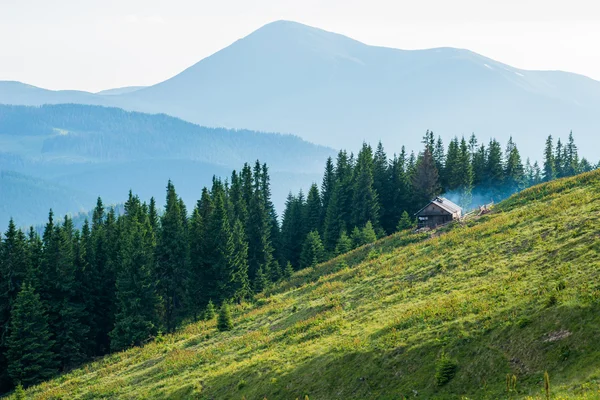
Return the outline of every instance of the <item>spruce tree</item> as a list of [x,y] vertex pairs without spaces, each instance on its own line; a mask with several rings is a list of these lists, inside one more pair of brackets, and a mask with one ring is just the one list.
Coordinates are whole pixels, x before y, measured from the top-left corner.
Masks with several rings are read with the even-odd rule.
[[308,193],[307,198],[304,215],[304,229],[309,232],[315,230],[322,232],[321,222],[322,210],[321,199],[318,188],[316,184],[312,184]]
[[296,198],[290,193],[286,201],[282,224],[281,234],[282,238],[281,243],[281,249],[284,260],[291,263],[295,268],[299,268],[300,254],[302,250],[302,244],[307,232],[304,218],[305,216],[302,190]]
[[219,331],[229,331],[233,329],[233,321],[229,305],[227,302],[224,302],[221,307],[218,316],[217,323],[217,327]]
[[212,320],[215,317],[216,313],[214,305],[211,299],[209,301],[204,312],[204,319],[208,321]]
[[397,231],[402,231],[408,229],[410,229],[414,227],[414,222],[406,211],[404,211],[397,225]]
[[494,139],[491,139],[487,151],[484,185],[492,190],[492,192],[497,193],[502,190],[504,183],[504,172],[502,150],[499,142]]
[[464,137],[463,136],[458,151],[458,157],[454,173],[456,176],[457,190],[459,191],[461,208],[470,208],[472,201],[473,177],[473,173],[470,150]]
[[393,212],[394,205],[392,204],[393,200],[392,196],[393,194],[391,183],[391,173],[390,164],[381,142],[379,142],[373,158],[373,187],[377,195],[379,207],[379,214],[380,218],[377,224],[387,232],[391,232],[394,228],[393,223],[390,223],[390,216]]
[[323,245],[321,241],[319,233],[316,231],[311,231],[307,236],[304,242],[301,257],[300,264],[301,268],[313,267],[324,260],[325,253]]
[[322,205],[322,209],[321,224],[324,223],[326,211],[328,207],[334,188],[336,182],[335,169],[333,161],[331,157],[328,157],[326,162],[325,169],[321,186]]
[[426,149],[419,159],[416,165],[414,174],[412,176],[412,186],[414,193],[413,200],[414,202],[413,209],[420,207],[428,202],[440,193],[440,187],[437,168],[436,170],[435,164],[430,152]]
[[360,245],[369,244],[375,242],[377,239],[377,237],[371,221],[367,221],[365,225],[361,230],[361,236],[362,244]]
[[12,219],[10,219],[8,228],[3,239],[0,243],[0,389],[8,389],[10,382],[10,377],[6,374],[7,368],[7,361],[5,357],[11,312],[14,306],[16,299],[24,280],[28,274],[28,261],[27,244],[25,236],[22,231],[17,229]]
[[258,270],[262,268],[262,272],[268,279],[270,278],[274,261],[274,249],[271,241],[272,227],[272,217],[267,209],[265,196],[263,170],[258,160],[255,165],[252,177],[253,182],[251,197],[249,203],[249,217],[245,228],[248,242],[248,251],[249,275],[251,282],[256,281],[258,274]]
[[230,293],[225,293],[223,290],[228,282],[230,271],[230,257],[232,257],[233,247],[233,242],[231,228],[226,207],[225,193],[220,181],[215,181],[212,190],[212,212],[209,219],[204,237],[207,245],[204,257],[206,262],[206,267],[203,272],[202,283],[203,284],[206,298],[213,299],[218,303],[224,301]]
[[481,144],[474,154],[472,159],[473,181],[474,188],[483,184],[485,180],[486,168],[487,159],[486,158],[487,152],[484,144]]
[[244,229],[241,221],[237,218],[233,225],[231,237],[231,241],[227,249],[227,268],[225,278],[222,284],[223,297],[227,300],[231,300],[239,302],[249,297],[251,293],[251,289],[248,274],[248,245],[245,239]]
[[559,137],[557,141],[554,158],[554,162],[555,178],[561,178],[565,176],[565,163],[562,143]]
[[574,140],[572,130],[569,135],[568,142],[566,146],[566,150],[567,156],[565,161],[566,169],[566,175],[571,176],[575,175],[579,173],[579,163],[578,150]]
[[172,332],[184,318],[186,307],[186,290],[189,278],[186,229],[182,214],[181,205],[173,184],[169,181],[167,187],[167,193],[165,211],[161,218],[156,250],[156,266],[158,278],[158,292],[163,302],[164,313],[163,322],[167,331]]
[[155,237],[148,214],[132,212],[125,217],[124,228],[121,234],[119,252],[119,270],[116,281],[116,290],[117,306],[114,329],[110,332],[111,340],[111,351],[118,351],[133,346],[139,346],[158,332],[159,317],[158,312],[159,300],[156,290],[156,283],[154,275],[154,259]]
[[344,254],[352,250],[353,246],[353,243],[351,238],[347,235],[345,229],[341,234],[335,249],[335,255],[339,255]]
[[57,372],[56,367],[55,356],[51,350],[53,346],[44,307],[38,295],[30,285],[24,284],[16,299],[12,312],[10,330],[7,342],[7,350],[6,355],[8,362],[7,370],[14,383],[29,386],[50,378]]
[[556,176],[556,172],[555,167],[556,167],[553,150],[553,140],[551,135],[549,135],[546,141],[544,153],[543,173],[544,181],[547,182],[553,180]]
[[58,250],[54,259],[57,276],[62,278],[55,283],[55,290],[50,309],[55,318],[51,327],[56,342],[55,349],[63,370],[68,370],[81,364],[87,359],[87,355],[89,327],[87,323],[89,319],[82,297],[86,290],[83,284],[78,278],[79,274],[75,262],[75,254],[74,227],[70,218],[66,217],[61,227],[55,227],[54,239],[57,243]]
[[293,275],[294,271],[292,264],[289,262],[287,262],[286,265],[283,270],[283,278],[287,279],[291,277]]
[[352,224],[355,226],[362,226],[368,221],[372,221],[376,224],[379,224],[380,207],[378,195],[374,188],[373,169],[373,160],[371,147],[364,143],[362,148],[358,155],[357,165],[354,171],[353,199],[352,202]]
[[523,188],[524,180],[524,169],[519,152],[516,145],[513,141],[511,136],[508,142],[506,152],[505,181],[507,188],[513,192]]

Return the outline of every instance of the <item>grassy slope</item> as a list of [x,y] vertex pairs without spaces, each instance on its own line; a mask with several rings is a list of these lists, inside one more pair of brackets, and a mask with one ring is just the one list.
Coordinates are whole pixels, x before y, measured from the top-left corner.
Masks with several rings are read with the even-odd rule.
[[[543,372],[550,372],[552,398],[600,398],[600,199],[600,170],[573,178],[531,188],[497,206],[496,212],[463,226],[455,225],[435,237],[400,233],[312,269],[303,271],[253,305],[247,304],[237,308],[233,332],[218,333],[214,321],[193,324],[173,336],[165,336],[150,345],[113,355],[30,390],[33,399],[75,398],[242,399],[293,399],[307,395],[312,399],[398,399],[418,394],[418,398],[543,398]],[[455,377],[442,388],[435,386],[435,366],[443,351],[459,365]],[[506,374],[517,375],[517,391],[507,395],[505,385]]]

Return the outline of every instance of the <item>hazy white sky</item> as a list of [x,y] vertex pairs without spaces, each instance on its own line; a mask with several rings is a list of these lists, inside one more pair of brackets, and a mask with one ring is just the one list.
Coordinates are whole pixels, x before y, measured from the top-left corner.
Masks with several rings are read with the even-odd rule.
[[514,66],[527,69],[557,69],[580,73],[600,81],[600,3],[596,0],[429,0],[425,1],[383,0],[67,0],[0,0],[0,80],[16,80],[51,89],[76,89],[92,91],[131,85],[149,85],[164,80],[267,23],[279,19],[292,20],[343,34],[369,44],[408,49],[448,46],[466,48]]

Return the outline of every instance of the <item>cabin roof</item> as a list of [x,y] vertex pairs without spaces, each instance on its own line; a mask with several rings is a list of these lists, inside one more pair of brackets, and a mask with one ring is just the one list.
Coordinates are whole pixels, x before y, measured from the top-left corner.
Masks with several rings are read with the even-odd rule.
[[432,203],[448,212],[452,214],[458,212],[462,213],[462,208],[449,200],[443,197],[437,197],[432,200],[415,214],[419,214],[425,209]]

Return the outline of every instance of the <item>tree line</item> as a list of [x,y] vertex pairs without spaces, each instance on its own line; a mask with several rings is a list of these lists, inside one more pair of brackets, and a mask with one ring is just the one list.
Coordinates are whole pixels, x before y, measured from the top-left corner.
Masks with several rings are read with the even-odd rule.
[[487,144],[479,144],[476,137],[452,139],[447,147],[429,131],[424,135],[423,148],[418,154],[402,151],[389,159],[381,143],[374,150],[365,143],[356,155],[341,150],[335,160],[327,159],[322,185],[313,184],[307,194],[289,195],[280,220],[271,201],[268,167],[258,161],[252,166],[248,164],[225,180],[215,177],[210,188],[205,187],[190,213],[171,182],[167,186],[165,207],[160,211],[152,198],[147,204],[130,192],[121,215],[98,199],[90,221],[84,221],[82,229],[76,229],[70,216],[56,222],[52,210],[41,235],[31,228],[25,233],[11,221],[0,243],[0,389],[5,392],[18,384],[28,386],[75,367],[95,357],[145,343],[161,332],[172,332],[185,322],[214,317],[215,306],[248,300],[275,282],[285,279],[296,270],[309,267],[394,232],[414,226],[413,213],[439,193],[457,192],[463,205],[470,205],[472,190],[484,188],[497,194],[516,191],[529,185],[593,169],[585,159],[579,159],[572,135],[564,146],[559,140],[555,147],[550,136],[546,142],[543,167],[523,161],[512,138],[504,149],[493,139]]

